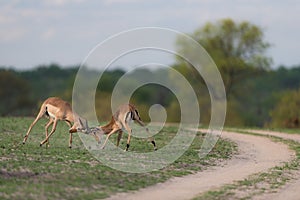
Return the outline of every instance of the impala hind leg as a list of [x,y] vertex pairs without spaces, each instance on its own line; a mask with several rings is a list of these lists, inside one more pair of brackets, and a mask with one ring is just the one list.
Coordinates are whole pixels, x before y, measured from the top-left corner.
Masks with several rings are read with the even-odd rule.
[[29,135],[29,134],[36,123],[42,118],[46,111],[42,108],[41,109],[39,113],[35,119],[30,126],[25,136],[24,135],[23,143],[24,145],[27,140]]

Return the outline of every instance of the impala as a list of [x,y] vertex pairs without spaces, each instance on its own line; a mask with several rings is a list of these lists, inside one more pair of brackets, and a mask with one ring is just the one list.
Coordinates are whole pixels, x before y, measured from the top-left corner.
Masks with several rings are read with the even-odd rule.
[[[40,142],[40,146],[47,142],[47,146],[49,146],[49,139],[54,132],[55,132],[58,121],[65,121],[68,125],[70,127],[69,132],[70,135],[69,140],[69,146],[71,149],[72,145],[72,133],[79,131],[83,132],[87,132],[88,131],[88,127],[87,122],[86,120],[80,117],[76,113],[72,111],[71,105],[67,102],[57,97],[50,97],[44,101],[37,116],[30,126],[24,138],[23,143],[24,145],[28,137],[30,132],[35,124],[44,116],[48,117],[49,118],[49,122],[45,125],[45,132],[46,136],[44,140]],[[52,128],[50,133],[48,135],[48,128],[53,124]]]
[[[132,120],[136,122],[143,127],[145,127],[145,125],[141,119],[137,110],[134,105],[130,104],[124,104],[119,107],[115,113],[111,118],[110,122],[106,125],[98,127],[98,136],[96,132],[95,131],[94,135],[99,144],[100,143],[100,139],[99,134],[106,134],[107,136],[102,148],[104,148],[110,136],[115,133],[118,132],[117,142],[117,146],[119,146],[119,143],[123,133],[123,129],[125,129],[126,130],[128,134],[127,143],[125,151],[128,151],[130,144],[130,142],[132,131],[128,123]],[[154,150],[157,150],[155,141],[151,137],[151,142],[154,146]],[[146,127],[146,131],[148,132],[148,130]]]

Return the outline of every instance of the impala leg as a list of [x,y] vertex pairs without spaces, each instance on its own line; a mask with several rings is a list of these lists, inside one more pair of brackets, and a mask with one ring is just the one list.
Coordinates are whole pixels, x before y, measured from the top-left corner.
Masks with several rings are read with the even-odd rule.
[[44,113],[42,110],[41,110],[35,119],[30,126],[25,136],[24,135],[23,143],[24,145],[27,140],[29,135],[29,134],[31,131],[34,125],[43,117]]
[[[53,118],[50,118],[48,123],[46,124],[45,129],[45,133],[46,139],[48,136],[48,131],[49,125],[50,127],[52,123],[53,125]],[[49,140],[47,140],[47,147],[51,146],[50,145]]]
[[40,144],[40,146],[41,146],[48,141],[52,134],[55,132],[58,120],[59,119],[55,118],[54,121],[51,132],[50,133]]
[[[140,120],[136,119],[136,122],[143,127],[145,127],[147,133],[150,135],[149,130],[150,129],[146,128],[144,123]],[[153,145],[155,152],[157,149],[156,144],[154,138],[152,137],[149,138],[150,141]]]
[[110,136],[117,131],[118,131],[118,129],[114,129],[109,133],[108,134],[104,143],[102,147],[100,148],[104,149],[107,142]]
[[70,132],[69,135],[70,133],[69,144],[69,148],[72,148],[72,134],[74,134]]
[[[156,143],[153,137],[149,137],[149,139],[148,139],[153,145],[154,151],[158,150],[157,149]],[[148,128],[146,128],[147,133],[150,135]]]
[[98,144],[100,143],[100,138],[95,132],[93,135]]
[[70,129],[72,126],[72,125],[69,121],[65,121],[66,123],[69,127]]
[[[72,148],[72,135],[73,137],[72,133],[74,132],[70,131],[69,132],[70,136],[69,134],[69,148]],[[65,121],[66,123],[69,127],[70,129],[72,126],[72,125],[69,121]]]
[[128,134],[127,144],[126,147],[125,151],[128,151],[130,144],[130,142],[132,130],[126,122],[124,125],[124,126]]
[[121,129],[118,134],[117,141],[117,148],[119,145],[119,143],[122,137],[123,131]]

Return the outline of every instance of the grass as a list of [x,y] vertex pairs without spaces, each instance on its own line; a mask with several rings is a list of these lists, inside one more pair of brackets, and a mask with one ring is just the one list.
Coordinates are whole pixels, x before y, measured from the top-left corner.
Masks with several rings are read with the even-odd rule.
[[[216,190],[209,191],[204,193],[200,196],[193,199],[196,200],[201,200],[208,199],[212,200],[227,199],[250,199],[257,195],[260,195],[264,193],[269,193],[276,192],[281,186],[285,185],[288,181],[293,180],[293,175],[296,171],[300,169],[300,148],[299,143],[291,140],[286,140],[281,138],[270,136],[265,136],[253,133],[249,133],[242,131],[240,133],[256,135],[263,137],[270,137],[273,141],[278,142],[282,142],[288,145],[290,149],[294,150],[296,153],[296,158],[289,162],[287,162],[281,166],[276,166],[272,168],[266,172],[254,174],[243,180],[236,182],[232,184],[228,184]],[[295,133],[294,131],[291,132]]]
[[[210,154],[203,159],[199,160],[198,153],[203,140],[203,135],[198,133],[189,149],[177,160],[163,169],[147,173],[127,173],[115,170],[108,167],[98,161],[86,150],[77,134],[74,134],[73,141],[73,149],[68,149],[68,129],[67,125],[63,123],[59,123],[56,131],[50,139],[50,148],[43,147],[39,147],[39,143],[44,139],[44,127],[46,120],[39,122],[33,129],[25,145],[22,145],[23,138],[33,118],[0,118],[0,152],[1,156],[0,169],[0,199],[99,199],[104,198],[119,192],[125,192],[135,190],[155,184],[159,182],[163,182],[172,177],[186,175],[206,168],[217,163],[222,159],[228,159],[237,149],[236,145],[232,142],[220,139]],[[168,143],[175,135],[177,127],[165,127],[155,138],[159,148]],[[143,140],[136,138],[132,138],[130,151],[143,152],[152,151],[152,146]],[[120,145],[125,148],[126,135],[124,135]],[[115,138],[111,139],[115,144]]]

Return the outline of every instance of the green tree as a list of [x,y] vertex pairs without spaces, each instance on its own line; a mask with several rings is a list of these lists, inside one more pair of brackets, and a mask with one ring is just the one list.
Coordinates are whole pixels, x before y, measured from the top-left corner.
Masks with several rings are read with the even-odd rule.
[[300,89],[296,90],[290,91],[285,92],[280,95],[281,97],[275,107],[271,112],[271,116],[272,120],[271,125],[273,127],[279,127],[294,128],[298,128],[300,125]]
[[[230,97],[235,94],[237,88],[239,88],[239,83],[252,76],[262,70],[268,69],[271,63],[271,59],[265,55],[266,51],[270,45],[264,39],[263,30],[259,27],[246,21],[236,22],[230,19],[224,19],[214,23],[208,23],[194,32],[191,36],[192,37],[203,46],[215,62],[222,76],[224,83],[227,97]],[[179,38],[177,43],[180,52],[188,52],[189,50],[184,41]],[[184,64],[179,59],[179,68]],[[198,74],[192,71],[188,75]]]
[[[244,114],[249,112],[246,110],[252,102],[251,95],[253,95],[249,89],[249,84],[246,82],[268,71],[271,63],[272,59],[267,56],[266,52],[270,45],[264,38],[263,29],[247,21],[237,22],[230,19],[223,19],[213,23],[207,23],[189,35],[196,40],[205,49],[215,62],[222,77],[224,83],[228,104],[226,125],[248,125],[254,122],[249,115]],[[198,94],[199,104],[203,111],[208,110],[207,114],[202,112],[201,116],[210,116],[210,110],[205,108],[210,106],[209,101],[204,98],[210,98],[204,81],[199,73],[184,60],[179,57],[174,68],[181,72],[191,83]],[[198,56],[200,59],[202,55],[198,55],[199,53],[190,48],[183,38],[179,37],[177,41],[177,45],[178,51],[185,55],[192,55],[193,58]]]
[[73,81],[75,77],[76,73],[78,69],[77,67],[67,68],[64,69],[60,66],[56,64],[52,64],[48,65],[42,65],[35,68],[27,71],[19,72],[20,76],[24,79],[29,83],[32,90],[31,97],[36,101],[44,100],[50,96],[60,96],[64,93],[66,89],[69,89],[68,83],[70,79]]
[[17,75],[14,71],[10,70],[7,70],[3,69],[5,70],[0,70],[0,97],[1,101],[0,110],[0,114],[1,116],[18,114],[23,114],[24,110],[32,105],[29,96],[29,92],[30,92],[28,83],[23,79],[18,76]]

